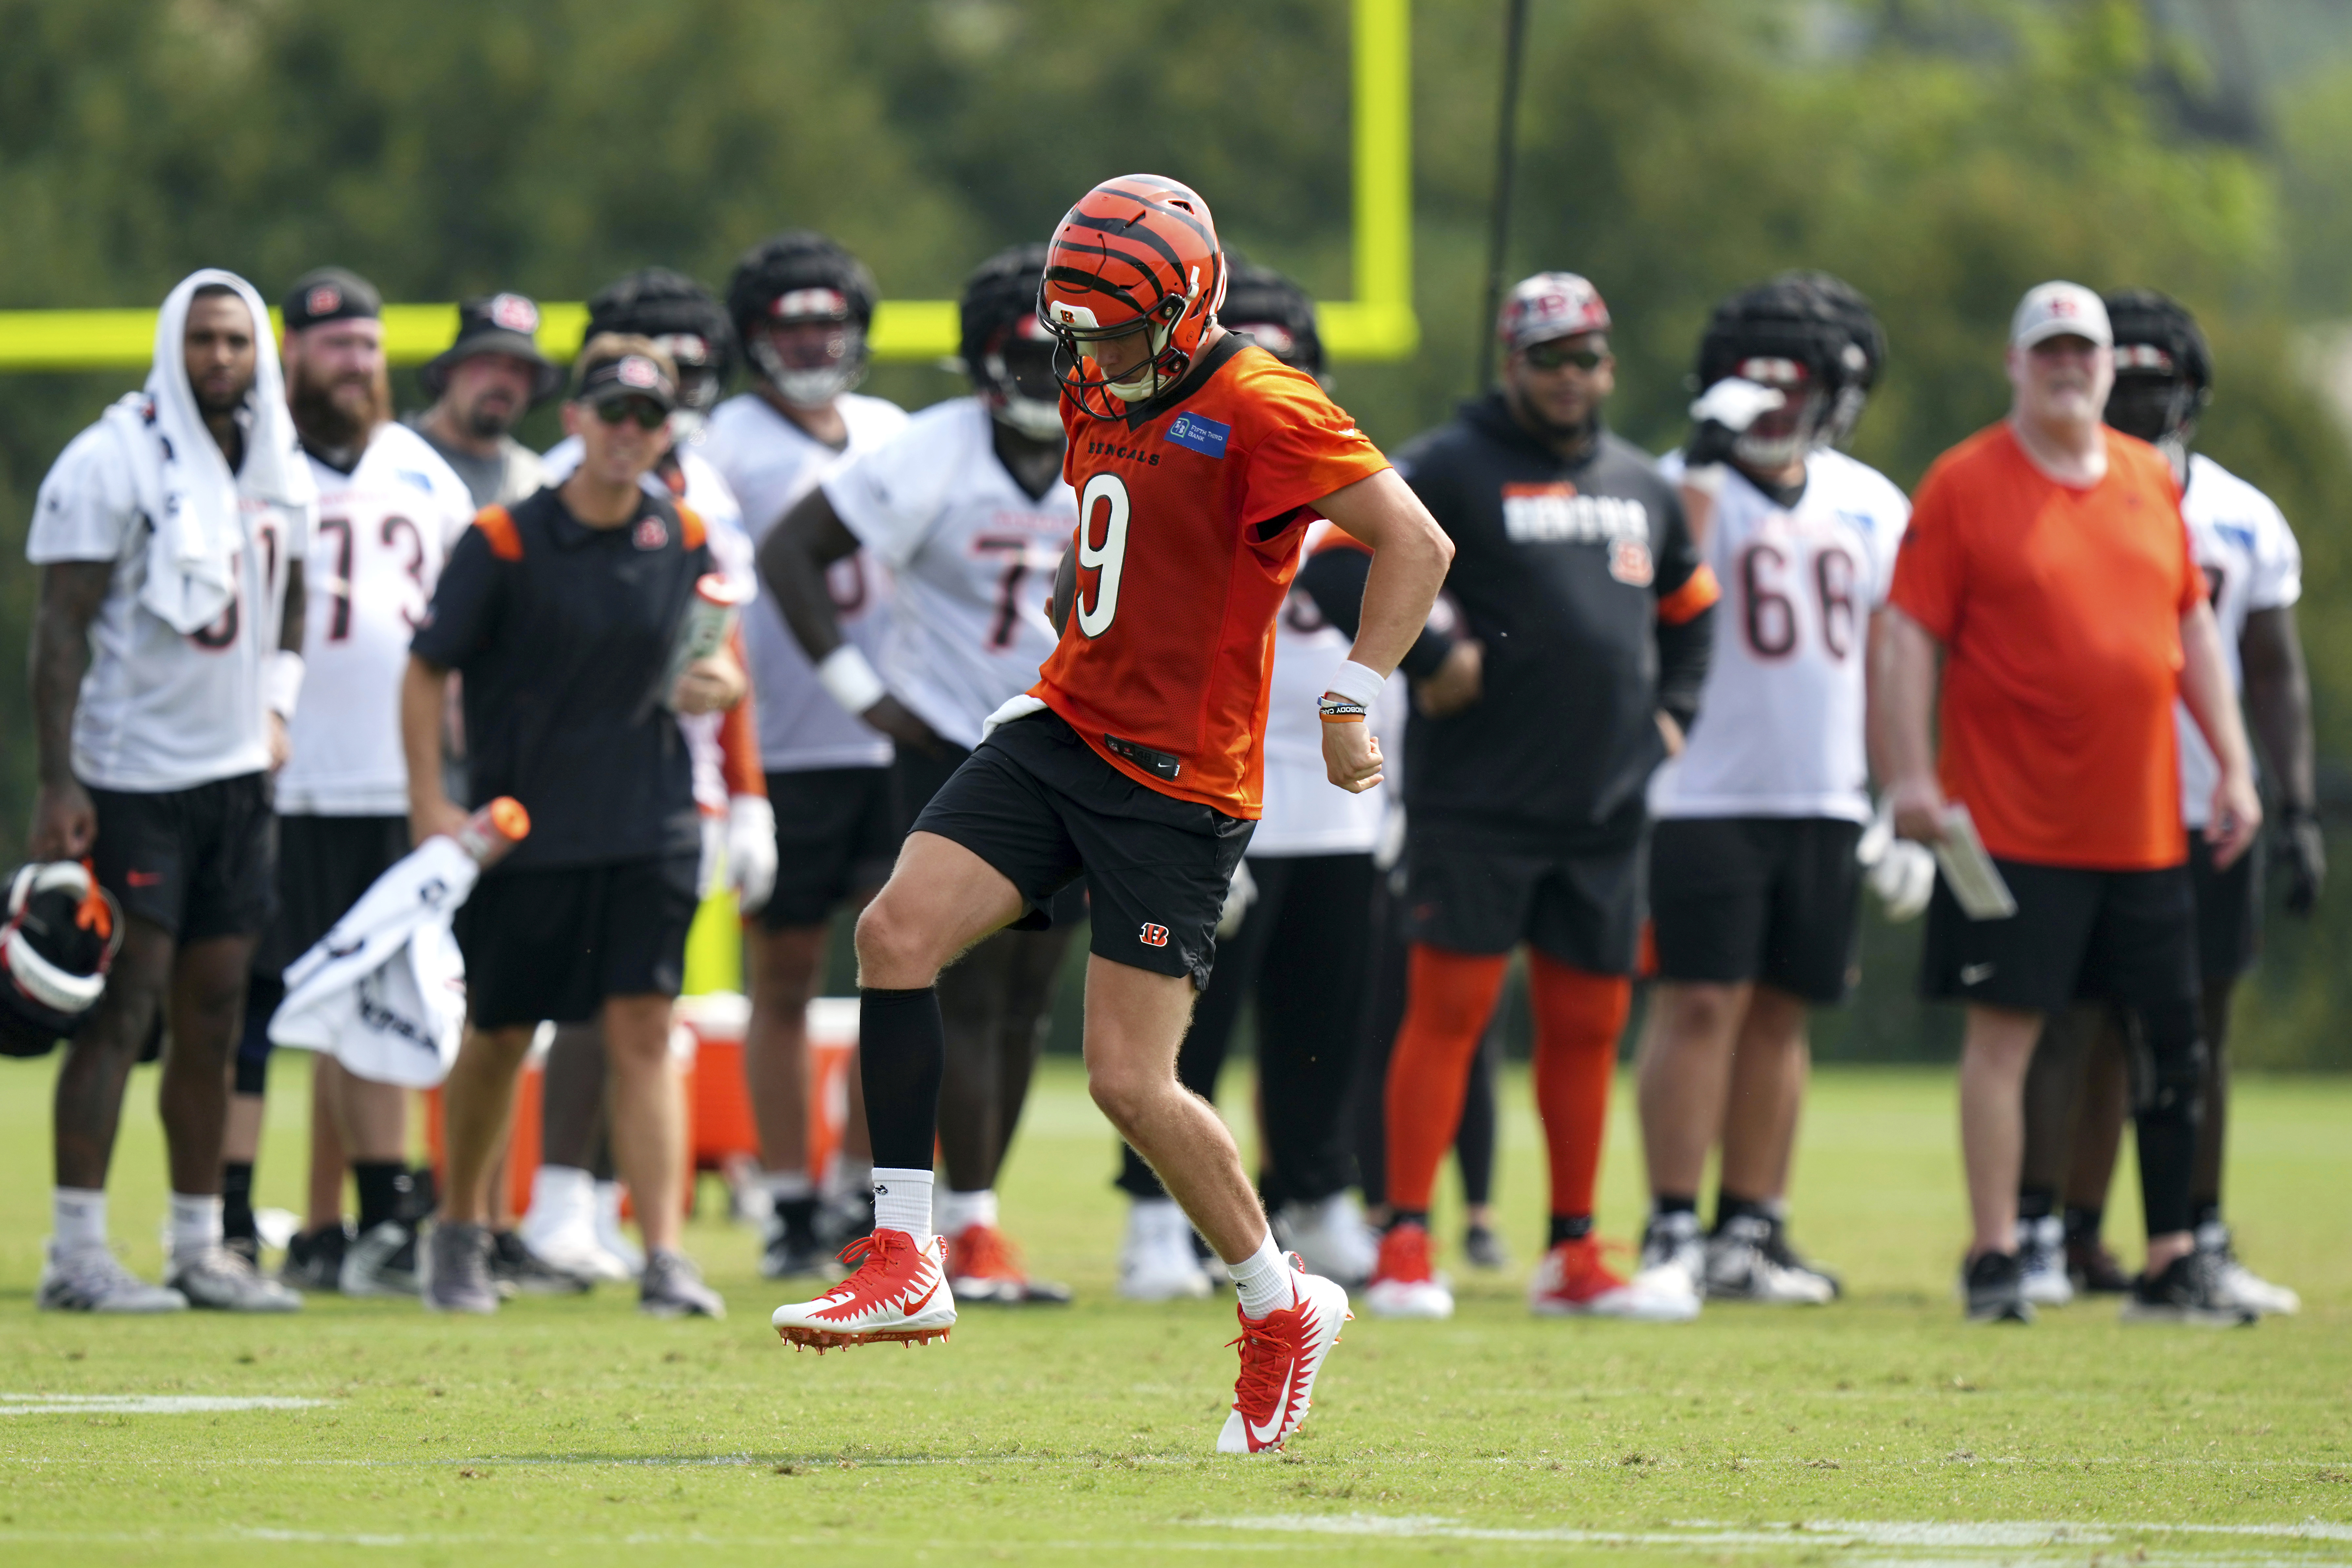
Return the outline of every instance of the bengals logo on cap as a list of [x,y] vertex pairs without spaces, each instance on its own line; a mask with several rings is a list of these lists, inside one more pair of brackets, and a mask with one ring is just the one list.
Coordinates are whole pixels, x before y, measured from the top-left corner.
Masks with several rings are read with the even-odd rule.
[[322,284],[313,288],[307,296],[305,301],[306,313],[314,319],[330,316],[341,308],[343,300],[339,289],[330,284]]
[[540,313],[534,303],[527,298],[514,293],[500,293],[491,300],[487,313],[491,322],[502,329],[526,334],[536,333],[540,324]]
[[644,390],[658,389],[661,378],[658,367],[650,361],[641,356],[630,356],[620,361],[614,378],[623,385]]

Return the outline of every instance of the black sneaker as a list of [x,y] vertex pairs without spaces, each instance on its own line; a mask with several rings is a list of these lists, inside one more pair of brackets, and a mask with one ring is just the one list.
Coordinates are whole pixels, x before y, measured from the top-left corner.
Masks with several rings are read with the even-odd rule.
[[1464,1255],[1470,1266],[1482,1270],[1497,1271],[1507,1268],[1511,1263],[1508,1249],[1497,1233],[1490,1227],[1479,1226],[1466,1228],[1463,1243]]
[[1798,1252],[1789,1241],[1785,1219],[1776,1215],[1769,1219],[1769,1232],[1759,1248],[1766,1258],[1782,1268],[1814,1278],[1826,1283],[1831,1300],[1842,1297],[1843,1288],[1840,1277]]
[[682,1254],[665,1249],[650,1250],[641,1278],[640,1311],[648,1315],[670,1318],[695,1316],[723,1319],[726,1314],[724,1300],[703,1281],[696,1266]]
[[2178,1258],[2153,1279],[2142,1274],[2124,1299],[2120,1315],[2122,1321],[2175,1323],[2203,1327],[2237,1327],[2254,1323],[2260,1314],[2229,1289],[2221,1260],[2212,1252],[2195,1250]]
[[2097,1237],[2073,1237],[2065,1243],[2067,1272],[2078,1293],[2088,1295],[2122,1295],[2133,1289],[2133,1280],[2109,1248]]
[[338,1290],[342,1265],[352,1234],[341,1222],[291,1237],[278,1275],[282,1282],[303,1291],[332,1292]]
[[424,1238],[420,1294],[427,1310],[489,1314],[498,1311],[501,1298],[490,1273],[491,1237],[485,1226],[459,1222],[435,1223]]
[[874,1200],[870,1189],[853,1190],[818,1198],[813,1226],[817,1243],[828,1252],[835,1252],[855,1239],[872,1234],[875,1222]]
[[352,1243],[346,1251],[338,1286],[342,1295],[358,1298],[390,1297],[415,1297],[420,1293],[417,1233],[413,1226],[394,1218],[381,1223]]
[[491,1233],[490,1274],[500,1295],[576,1295],[593,1289],[593,1281],[552,1267],[531,1251],[517,1232],[509,1230]]
[[818,1199],[813,1196],[775,1202],[767,1221],[760,1266],[762,1278],[776,1279],[804,1276],[827,1276],[834,1273],[835,1248],[828,1248],[817,1235]]
[[2014,1253],[1984,1253],[1965,1265],[1961,1282],[1969,1321],[2032,1323],[2035,1318],[2034,1307],[2024,1298],[2022,1269]]

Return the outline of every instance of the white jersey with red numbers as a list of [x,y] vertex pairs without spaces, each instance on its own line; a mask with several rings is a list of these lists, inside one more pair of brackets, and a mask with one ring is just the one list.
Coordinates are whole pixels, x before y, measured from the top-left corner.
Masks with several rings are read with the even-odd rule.
[[[684,504],[705,521],[707,544],[721,574],[743,594],[756,595],[758,587],[753,547],[744,529],[740,509],[728,482],[694,443],[679,446],[677,470],[683,489],[668,485],[660,472],[647,474],[642,482],[647,489]],[[689,746],[697,803],[707,816],[723,815],[728,807],[730,790],[725,778],[720,736],[724,714],[680,715],[679,727]],[[576,437],[567,437],[541,457],[547,486],[560,486],[579,465],[582,447]],[[741,618],[748,622],[756,605],[746,603]]]
[[[778,521],[837,464],[888,441],[908,423],[906,412],[884,399],[846,394],[836,402],[848,437],[840,450],[814,439],[757,395],[744,394],[724,401],[711,414],[700,448],[734,491],[749,537],[756,547]],[[772,773],[888,764],[893,752],[889,741],[841,708],[824,689],[774,602],[771,597],[753,605],[745,618],[747,651],[756,696],[762,765]],[[835,563],[827,576],[843,633],[871,658],[878,657],[884,626],[879,612],[891,593],[887,573],[865,551]]]
[[[1901,490],[1883,475],[1841,453],[1824,448],[1808,455],[1805,489],[1785,508],[1732,468],[1715,500],[1706,557],[1724,592],[1715,616],[1712,654],[1697,716],[1683,754],[1658,769],[1649,788],[1652,812],[1659,817],[1824,817],[1867,823],[1871,816],[1864,733],[1864,673],[1870,617],[1885,603],[1910,505]],[[1679,455],[1670,455],[1660,467],[1672,481],[1683,477]]]
[[[2266,495],[2201,454],[2190,456],[2182,505],[2195,559],[2205,576],[2233,690],[2243,692],[2242,642],[2251,613],[2293,605],[2301,598],[2300,545],[2279,509]],[[2177,704],[2176,721],[2179,737],[2184,822],[2200,830],[2209,821],[2212,794],[2219,782],[2219,765],[2185,704]]]
[[289,562],[304,556],[315,512],[240,495],[235,595],[215,623],[184,636],[140,602],[148,570],[150,524],[139,506],[130,458],[110,422],[85,428],[58,458],[40,487],[25,549],[30,564],[112,562],[111,582],[89,628],[90,662],[80,685],[70,743],[73,773],[86,786],[159,794],[267,770],[270,761],[262,681],[266,663],[278,648]]
[[[1276,619],[1265,733],[1263,814],[1246,851],[1254,858],[1370,853],[1378,840],[1386,805],[1387,784],[1355,795],[1330,784],[1323,753],[1319,701],[1350,651],[1353,639],[1323,619],[1311,596],[1294,585]],[[1381,742],[1386,771],[1392,774],[1400,758],[1402,678],[1392,676],[1368,720]],[[1333,526],[1324,520],[1311,524],[1302,543],[1302,555],[1311,555]]]
[[1032,685],[1057,640],[1044,606],[1077,520],[1076,495],[1056,471],[1043,496],[1031,497],[995,453],[992,417],[975,397],[946,401],[919,412],[888,442],[845,461],[822,481],[836,516],[891,574],[892,598],[887,614],[877,668],[893,694],[941,736],[968,750],[979,746],[987,716]]
[[469,525],[476,510],[466,485],[429,445],[405,426],[389,422],[377,427],[356,466],[347,474],[312,455],[308,459],[320,493],[320,514],[306,574],[305,681],[289,727],[290,757],[275,782],[276,808],[283,815],[395,816],[408,812],[406,769],[400,732],[399,700],[411,640],[431,598],[446,551]]

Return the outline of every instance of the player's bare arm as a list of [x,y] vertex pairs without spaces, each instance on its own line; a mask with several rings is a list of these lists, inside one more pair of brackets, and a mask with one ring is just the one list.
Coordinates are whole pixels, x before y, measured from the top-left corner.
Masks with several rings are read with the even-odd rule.
[[1873,639],[1872,688],[1877,700],[1872,710],[1876,756],[1885,770],[1894,805],[1896,830],[1902,837],[1932,845],[1941,841],[1946,801],[1937,776],[1930,729],[1936,702],[1942,648],[1934,637],[1899,608],[1884,610],[1885,634]]
[[106,596],[113,569],[111,562],[61,562],[44,565],[30,656],[38,784],[28,851],[36,859],[79,858],[88,853],[97,833],[93,804],[71,770],[71,731],[81,683],[89,660],[88,632]]
[[[1323,497],[1316,509],[1346,532],[1371,547],[1373,557],[1366,584],[1360,618],[1349,658],[1385,679],[1422,631],[1454,555],[1454,545],[1414,493],[1393,469],[1384,469]],[[1363,723],[1326,723],[1323,737],[1328,775],[1335,785],[1359,794],[1379,783],[1383,775],[1378,742]]]
[[2314,906],[2326,875],[2325,842],[2317,821],[2309,682],[2293,605],[2250,611],[2241,640],[2245,709],[2276,785],[2281,859],[2289,878],[2285,902],[2292,912],[2307,916]]
[[448,682],[448,671],[412,655],[404,677],[400,706],[403,745],[409,781],[411,837],[416,843],[436,834],[454,835],[466,820],[467,813],[448,798],[443,784],[442,725]]
[[2226,667],[2219,628],[2209,601],[2201,596],[2179,623],[2184,659],[2180,678],[2181,696],[2220,763],[2221,776],[2215,787],[2206,837],[2213,848],[2216,868],[2227,868],[2251,847],[2262,822],[2262,807],[2253,777],[2251,752],[2233,685]]
[[[856,552],[860,542],[840,518],[820,487],[803,497],[768,533],[756,558],[760,575],[798,642],[835,696],[866,723],[899,742],[929,751],[940,745],[937,733],[883,687],[862,655],[844,638],[826,580],[826,568]],[[865,680],[846,681],[825,674],[839,654],[843,662],[853,661]],[[863,704],[843,700],[845,696],[866,696]]]

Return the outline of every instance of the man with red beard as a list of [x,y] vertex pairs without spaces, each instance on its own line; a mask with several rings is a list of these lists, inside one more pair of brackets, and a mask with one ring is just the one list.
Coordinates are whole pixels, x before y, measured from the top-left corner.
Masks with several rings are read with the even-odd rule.
[[[226,1152],[224,1223],[231,1246],[255,1244],[249,1194],[260,1130],[270,1018],[284,993],[280,977],[410,847],[397,705],[409,640],[429,601],[447,548],[468,525],[475,510],[466,484],[418,434],[393,420],[378,290],[353,273],[328,267],[303,275],[282,301],[287,394],[297,434],[321,500],[313,547],[320,560],[304,629],[305,696],[289,722],[290,758],[275,784],[279,840],[276,915],[257,951],[238,1057]],[[406,1164],[405,1093],[399,1087],[360,1079],[321,1053],[313,1073],[313,1149],[311,1215],[288,1254],[289,1282],[355,1295],[415,1294],[415,1242]],[[360,1214],[354,1239],[341,1215],[342,1163],[356,1178]]]

